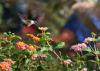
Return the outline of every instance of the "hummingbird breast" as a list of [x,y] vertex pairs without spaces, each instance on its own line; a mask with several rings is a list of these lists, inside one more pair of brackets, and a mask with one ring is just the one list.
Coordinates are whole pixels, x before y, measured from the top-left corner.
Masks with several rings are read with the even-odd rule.
[[35,31],[35,26],[33,25],[29,26],[30,27],[26,26],[23,26],[21,32],[26,34],[27,33],[34,33]]

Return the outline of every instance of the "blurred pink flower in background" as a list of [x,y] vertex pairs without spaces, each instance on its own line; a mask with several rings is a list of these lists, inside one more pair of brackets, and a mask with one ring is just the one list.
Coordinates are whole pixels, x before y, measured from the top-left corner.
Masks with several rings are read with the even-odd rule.
[[87,47],[88,46],[84,43],[79,43],[81,44],[73,45],[71,48],[72,50],[77,51],[83,51],[81,50]]

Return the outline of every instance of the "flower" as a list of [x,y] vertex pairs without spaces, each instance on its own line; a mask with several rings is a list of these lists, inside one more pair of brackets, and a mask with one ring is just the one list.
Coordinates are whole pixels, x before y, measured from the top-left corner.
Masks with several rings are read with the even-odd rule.
[[16,45],[17,49],[25,50],[28,45],[23,42],[17,42]]
[[4,62],[8,62],[10,64],[14,64],[16,62],[10,59],[4,59]]
[[31,60],[34,60],[38,59],[38,54],[33,54],[31,58],[33,59]]
[[0,65],[0,70],[3,71],[10,71],[10,64],[7,62],[1,62]]
[[87,68],[84,68],[79,71],[87,71]]
[[23,42],[17,42],[16,45],[17,49],[26,50],[32,51],[36,51],[36,48],[32,45],[28,45]]
[[73,45],[71,48],[72,50],[77,51],[83,51],[81,50],[87,47],[85,43],[79,43],[81,44]]
[[39,30],[44,31],[48,30],[48,28],[46,27],[39,27]]
[[89,38],[85,38],[84,42],[87,43],[88,43],[93,41],[93,38],[91,37],[87,37]]
[[10,71],[10,67],[12,63],[13,65],[15,62],[10,59],[4,59],[4,61],[2,62],[0,62],[0,71]]
[[42,54],[38,55],[39,54],[33,54],[31,58],[33,59],[31,60],[37,60],[38,59],[42,60],[48,57],[47,56],[46,54]]
[[30,51],[36,51],[36,48],[32,45],[30,45],[26,48]]
[[63,63],[68,65],[72,63],[73,62],[69,59],[65,60],[64,59]]
[[2,37],[1,35],[0,40],[4,40],[7,41],[9,39],[6,37]]
[[40,40],[40,38],[35,36],[32,34],[27,34],[27,36],[31,38],[37,42],[41,41]]

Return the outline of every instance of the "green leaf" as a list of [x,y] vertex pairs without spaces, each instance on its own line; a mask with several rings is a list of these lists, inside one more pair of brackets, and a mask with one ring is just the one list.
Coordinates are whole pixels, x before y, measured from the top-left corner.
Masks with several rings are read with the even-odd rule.
[[41,38],[40,41],[41,42],[46,42],[45,38]]
[[26,66],[30,61],[30,59],[26,59],[25,64]]
[[100,42],[100,35],[96,40],[96,42]]
[[5,58],[6,56],[2,54],[0,54],[0,58]]
[[45,47],[42,47],[41,50],[41,52],[47,52],[49,49]]
[[83,51],[91,52],[93,51],[89,48],[91,47],[86,47],[88,48],[84,48]]
[[95,35],[95,33],[93,32],[90,34]]
[[98,63],[94,60],[88,60],[91,62]]
[[63,42],[59,42],[56,46],[55,48],[63,48],[65,45],[65,43]]
[[95,51],[94,53],[96,54],[100,54],[100,51]]
[[47,35],[48,35],[52,34],[49,32],[44,33]]

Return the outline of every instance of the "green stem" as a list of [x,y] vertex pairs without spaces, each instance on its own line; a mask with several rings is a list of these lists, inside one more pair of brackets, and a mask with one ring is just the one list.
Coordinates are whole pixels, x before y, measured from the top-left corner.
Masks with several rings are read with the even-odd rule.
[[97,64],[99,69],[100,69],[99,60],[99,58],[97,54],[96,56]]
[[58,54],[53,50],[51,45],[50,45],[48,41],[47,42],[47,43],[51,52],[53,52],[62,63],[62,60]]

